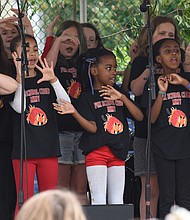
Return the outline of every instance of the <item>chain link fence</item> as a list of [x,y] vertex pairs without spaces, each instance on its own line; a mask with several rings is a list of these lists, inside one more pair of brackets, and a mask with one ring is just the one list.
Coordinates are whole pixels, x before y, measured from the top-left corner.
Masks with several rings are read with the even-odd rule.
[[[137,37],[141,28],[144,26],[144,20],[143,15],[140,11],[140,4],[143,2],[139,0],[127,0],[123,1],[117,0],[87,0],[87,21],[93,24],[99,31],[105,47],[114,50],[118,60],[118,65],[120,70],[123,70],[129,61],[129,48],[132,43]],[[77,0],[21,0],[20,5],[27,14],[32,24],[37,41],[39,45],[40,52],[42,52],[44,46],[46,35],[46,28],[53,20],[56,15],[60,15],[59,24],[62,21],[70,19],[76,20],[80,22],[80,5],[81,1]],[[186,12],[184,9],[190,11],[190,2],[184,0],[180,0],[174,3],[174,0],[154,0],[151,9],[155,15],[170,15],[176,18],[176,19],[180,26],[185,24],[180,20]],[[13,0],[0,0],[1,12],[1,18],[3,18],[12,15],[10,9],[11,8],[18,8],[17,1]],[[190,17],[188,17],[186,23],[186,27],[190,26]]]

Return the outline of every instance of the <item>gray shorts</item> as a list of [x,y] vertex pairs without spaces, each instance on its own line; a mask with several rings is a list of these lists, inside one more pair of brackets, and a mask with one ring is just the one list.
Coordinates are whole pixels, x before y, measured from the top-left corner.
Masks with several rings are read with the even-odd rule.
[[59,133],[59,137],[61,154],[62,156],[58,158],[58,162],[64,164],[70,164],[74,165],[79,164],[84,164],[85,162],[85,157],[82,153],[82,150],[79,149],[79,145],[80,139],[82,135],[82,132],[74,132],[70,131],[72,132],[63,132]]
[[[134,137],[134,141],[133,145],[134,151],[134,170],[135,176],[142,176],[146,175],[147,171],[146,154],[146,139],[142,138],[140,138]],[[156,173],[155,168],[153,156],[152,151],[150,154],[150,172],[151,174],[155,174]]]

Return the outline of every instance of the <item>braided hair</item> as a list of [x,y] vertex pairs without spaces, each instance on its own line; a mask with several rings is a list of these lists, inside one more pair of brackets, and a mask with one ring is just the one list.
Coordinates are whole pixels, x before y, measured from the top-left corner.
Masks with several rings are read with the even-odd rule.
[[79,74],[79,82],[81,83],[82,91],[91,91],[92,94],[94,94],[93,78],[92,79],[91,72],[91,66],[94,65],[98,65],[101,61],[102,57],[107,56],[112,56],[116,58],[113,52],[104,48],[91,48],[93,49],[88,49],[86,53],[84,53],[79,57],[77,66]]

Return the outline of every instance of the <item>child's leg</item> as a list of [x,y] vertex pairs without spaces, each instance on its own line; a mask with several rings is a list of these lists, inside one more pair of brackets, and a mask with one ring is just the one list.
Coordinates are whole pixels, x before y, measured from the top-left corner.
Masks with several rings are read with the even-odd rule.
[[95,166],[90,166],[86,167],[87,177],[88,179],[91,196],[91,201],[92,205],[99,204],[106,204],[106,197],[107,179],[107,166],[99,165]]
[[108,168],[108,204],[123,204],[123,197],[125,181],[125,166],[113,166]]
[[37,163],[37,175],[39,190],[40,192],[43,191],[51,189],[55,189],[57,187],[58,177],[58,158],[56,157],[52,158],[42,158],[36,159]]
[[160,192],[159,197],[159,217],[162,219],[164,219],[166,215],[170,212],[170,208],[174,205],[176,194],[175,196],[176,188],[176,169],[175,160],[170,160],[163,158],[156,154],[154,154],[155,165],[158,179],[159,188]]
[[[29,198],[33,196],[34,192],[34,178],[36,167],[35,161],[30,159],[28,159],[26,163],[26,161],[24,161],[23,168],[23,183],[24,201],[25,201]],[[18,200],[18,195],[20,188],[20,160],[16,159],[14,160],[13,161],[13,166],[15,178],[16,186],[17,198],[17,202],[16,206],[15,215],[16,215],[19,209]]]
[[176,160],[176,193],[175,202],[178,206],[186,208],[188,210],[190,210],[190,175],[189,171],[190,163],[190,158],[185,158],[187,159]]

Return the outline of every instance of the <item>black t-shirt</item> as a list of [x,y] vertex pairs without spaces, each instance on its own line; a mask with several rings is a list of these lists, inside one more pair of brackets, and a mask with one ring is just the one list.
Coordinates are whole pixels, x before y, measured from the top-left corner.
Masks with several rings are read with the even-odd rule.
[[[66,92],[68,93],[71,100],[71,103],[76,107],[78,103],[78,99],[81,92],[81,86],[79,82],[78,75],[77,71],[76,66],[72,61],[73,60],[67,60],[67,66],[60,66],[58,63],[55,67],[55,73]],[[57,119],[58,127],[59,132],[64,131],[81,131],[83,130],[79,124],[72,115],[68,114],[69,115],[61,115],[57,113],[56,115]]]
[[[135,96],[135,100],[136,102],[139,106],[144,115],[144,117],[142,121],[135,121],[135,136],[141,138],[147,138],[147,127],[148,121],[146,111],[142,104],[142,96]],[[148,66],[149,62],[147,57],[145,57],[139,56],[135,58],[132,64],[130,75],[129,85],[129,89],[131,90],[130,85],[130,83],[141,75],[145,70]],[[159,64],[155,64],[154,67],[155,74],[159,74],[161,69],[162,68],[157,65]],[[179,71],[184,72],[182,65],[180,65]],[[147,88],[146,88],[147,90],[149,89]]]
[[[26,144],[26,150],[27,158],[45,158],[59,156],[60,154],[58,134],[55,111],[52,104],[56,99],[55,93],[50,83],[48,82],[43,82],[37,85],[37,80],[43,76],[38,71],[36,76],[31,78],[27,78],[25,81],[26,106],[25,115],[25,122]],[[14,143],[12,155],[12,158],[20,158],[20,151],[21,139],[20,135],[21,129],[21,114],[14,112]]]
[[[141,106],[141,100],[142,96],[135,96],[135,100],[138,104],[140,108],[144,115],[144,117],[142,121],[135,121],[135,136],[141,138],[147,138],[147,120],[146,109]],[[129,87],[131,82],[137,78],[143,73],[146,68],[146,67],[148,64],[148,59],[147,57],[143,57],[139,56],[140,57],[135,58],[132,64],[130,75],[130,80]]]
[[[0,142],[11,142],[12,144],[13,132],[13,128],[12,117],[13,109],[10,107],[9,102],[13,100],[14,96],[14,93],[9,95],[4,95],[0,96],[0,100],[2,100],[3,104],[1,108],[0,109]],[[0,72],[10,76],[11,77],[15,78],[15,67],[13,63],[14,62],[8,61],[8,73],[3,70],[0,67]]]
[[[168,89],[165,96],[163,100],[162,107],[158,118],[154,124],[152,124],[151,135],[151,143],[152,151],[162,157],[168,159],[179,159],[190,158],[190,139],[189,137],[190,133],[190,125],[189,127],[190,119],[190,92],[184,87],[180,85],[173,85],[169,84]],[[147,85],[146,85],[142,100],[143,100],[143,105],[146,106],[148,105],[147,100],[148,93],[146,89]],[[181,77],[188,79],[190,82],[190,73],[180,73]],[[156,83],[156,94],[158,94],[158,87]],[[158,73],[155,77],[156,82],[159,76]]]
[[85,155],[102,146],[108,146],[115,156],[125,161],[129,146],[129,132],[126,117],[131,117],[131,116],[126,108],[123,103],[119,100],[114,101],[110,101],[103,99],[100,95],[98,91],[95,91],[95,94],[93,95],[89,92],[85,92],[80,95],[79,101],[78,110],[81,115],[90,121],[95,121],[97,126],[97,133],[90,133],[84,130],[80,143],[80,147]]
[[2,100],[3,104],[3,105],[0,109],[0,142],[12,142],[13,130],[12,115],[13,111],[9,104],[9,100],[10,102],[14,97],[13,93],[12,95],[10,95],[0,96],[0,100]]

